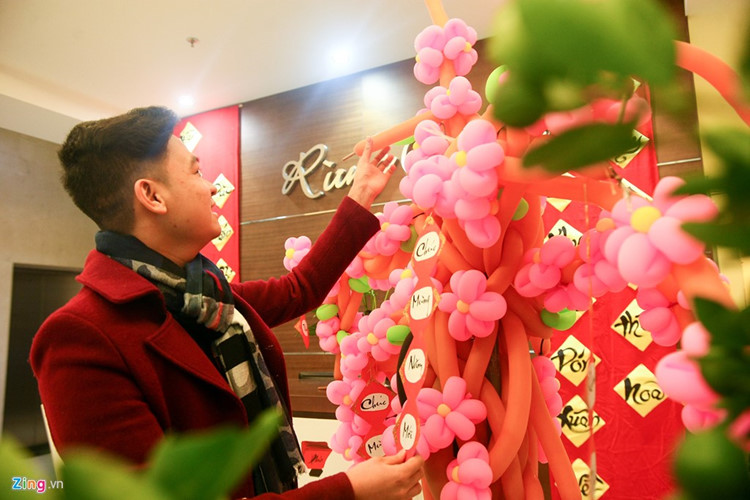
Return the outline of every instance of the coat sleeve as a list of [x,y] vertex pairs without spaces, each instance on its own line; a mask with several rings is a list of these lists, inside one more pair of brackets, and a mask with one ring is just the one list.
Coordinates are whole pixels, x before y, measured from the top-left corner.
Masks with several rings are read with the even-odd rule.
[[136,464],[143,464],[151,450],[163,437],[163,430],[142,395],[119,352],[96,326],[83,317],[59,311],[45,322],[34,338],[30,356],[30,362],[38,383],[39,391],[48,419],[52,438],[64,459],[66,451],[79,446],[116,454]]
[[345,473],[342,472],[307,484],[303,487],[280,494],[264,494],[252,498],[259,500],[354,500],[355,498],[351,483]]
[[234,286],[234,290],[256,310],[266,324],[273,327],[300,316],[321,304],[336,282],[369,239],[380,229],[379,221],[372,213],[347,196],[339,206],[331,221],[312,247],[310,251],[291,272],[280,278],[275,278],[264,281],[250,281]]

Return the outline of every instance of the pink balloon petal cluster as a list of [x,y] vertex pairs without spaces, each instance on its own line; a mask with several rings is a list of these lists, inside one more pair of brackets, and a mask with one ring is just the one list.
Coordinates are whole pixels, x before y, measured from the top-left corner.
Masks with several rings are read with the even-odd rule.
[[451,118],[458,114],[466,116],[471,116],[477,113],[482,105],[482,99],[478,92],[473,90],[470,81],[462,76],[457,76],[451,80],[447,89],[441,86],[437,86],[431,89],[425,94],[424,101],[425,106],[438,118],[442,120],[446,120]]
[[415,78],[423,84],[434,84],[440,77],[440,69],[445,59],[452,61],[455,73],[462,76],[468,74],[478,59],[478,54],[473,47],[477,40],[477,32],[460,19],[451,19],[442,27],[435,25],[429,26],[419,33],[415,39],[414,46],[416,53],[416,62],[413,70]]
[[299,238],[291,237],[286,240],[284,245],[285,251],[285,256],[283,260],[283,264],[287,271],[290,271],[299,264],[303,257],[309,252],[312,245],[310,238],[306,236],[300,236]]
[[541,248],[529,250],[524,258],[525,264],[521,267],[514,280],[514,285],[519,294],[526,297],[534,297],[544,294],[544,307],[551,312],[559,312],[564,309],[573,310],[585,310],[588,306],[590,300],[588,294],[578,289],[573,282],[570,269],[581,262],[576,260],[578,253],[574,242],[565,236],[552,236]]
[[475,435],[475,425],[486,419],[487,413],[485,405],[480,400],[472,399],[470,394],[466,394],[466,381],[460,377],[450,377],[445,384],[442,392],[432,388],[422,388],[417,396],[417,403],[420,419],[424,421],[422,432],[432,452],[445,448],[451,444],[456,437],[462,440],[469,440]]
[[726,410],[715,407],[720,397],[708,384],[703,377],[696,358],[703,356],[708,352],[710,341],[710,335],[700,323],[696,322],[687,326],[682,335],[682,349],[664,356],[657,364],[655,370],[655,375],[660,386],[668,397],[684,404],[681,416],[685,427],[692,432],[697,432],[715,426],[726,418]]
[[468,123],[457,137],[457,150],[451,157],[457,168],[452,176],[448,190],[456,195],[455,215],[471,243],[481,248],[489,248],[499,239],[501,232],[500,223],[496,216],[499,210],[498,195],[499,191],[498,184],[497,168],[504,162],[505,156],[504,150],[497,141],[497,133],[494,126],[488,120],[476,119]]
[[337,315],[326,320],[318,321],[315,331],[320,346],[323,351],[335,354],[340,354],[340,348],[337,337],[338,333],[340,330],[340,319]]
[[375,214],[380,223],[381,228],[368,242],[364,247],[364,251],[373,254],[389,256],[393,255],[400,250],[400,245],[411,237],[411,225],[413,214],[411,207],[408,205],[400,205],[396,202],[388,202],[383,206],[383,211]]
[[[552,361],[548,358],[544,356],[535,356],[531,361],[539,383],[544,399],[552,420],[558,431],[558,436],[562,431],[560,419],[556,418],[562,410],[563,406],[563,402],[559,392],[561,386],[559,381],[556,377],[557,371]],[[538,455],[540,463],[547,463],[547,457],[540,443],[538,443]]]
[[616,226],[604,245],[604,256],[610,263],[615,264],[624,279],[638,286],[653,287],[659,284],[671,270],[673,264],[689,264],[702,255],[705,245],[682,230],[680,225],[685,222],[703,222],[713,219],[718,213],[718,208],[708,196],[703,195],[677,196],[673,192],[685,182],[677,177],[665,177],[656,185],[652,203],[635,195],[616,203],[612,210],[612,218]]
[[454,273],[450,279],[451,292],[442,293],[438,306],[440,310],[449,314],[448,329],[451,336],[458,341],[468,340],[474,336],[479,337],[485,337],[491,334],[497,320],[503,317],[507,310],[507,303],[501,294],[487,290],[487,279],[483,273],[474,269]]
[[650,332],[653,340],[656,344],[664,346],[673,346],[679,341],[683,333],[675,311],[678,307],[685,310],[689,309],[689,305],[682,294],[678,294],[676,301],[672,301],[656,288],[639,288],[636,297],[638,304],[643,310],[639,317],[641,327]]
[[400,350],[400,346],[391,344],[387,339],[386,335],[388,328],[395,325],[388,312],[381,307],[362,317],[358,323],[358,328],[361,333],[357,341],[357,347],[361,353],[365,353],[369,354],[377,361],[386,361],[392,356],[398,354]]
[[357,463],[365,460],[358,452],[364,441],[362,436],[354,432],[350,424],[343,421],[329,441],[329,447],[334,451],[342,455],[347,460]]
[[490,487],[492,483],[493,473],[489,463],[489,454],[484,445],[475,441],[470,441],[461,446],[455,459],[448,464],[446,474],[449,480],[441,491],[440,500],[463,500],[467,499],[484,500],[490,500],[492,496]]

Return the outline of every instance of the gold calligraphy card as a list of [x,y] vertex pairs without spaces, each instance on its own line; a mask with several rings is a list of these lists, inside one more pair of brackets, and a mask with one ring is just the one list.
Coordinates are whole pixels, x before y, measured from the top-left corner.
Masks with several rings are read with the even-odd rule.
[[642,364],[640,364],[614,387],[615,392],[623,398],[627,404],[643,417],[647,415],[655,408],[665,400],[666,396],[658,384],[655,375],[647,368]]

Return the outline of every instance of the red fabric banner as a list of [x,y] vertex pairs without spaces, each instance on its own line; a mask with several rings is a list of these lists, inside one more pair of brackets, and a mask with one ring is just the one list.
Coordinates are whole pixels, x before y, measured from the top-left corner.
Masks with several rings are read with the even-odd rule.
[[239,106],[232,106],[183,118],[177,125],[174,132],[200,160],[203,176],[217,186],[218,191],[214,198],[217,204],[214,210],[219,214],[222,225],[222,234],[202,249],[202,253],[220,267],[230,282],[240,281],[239,226],[240,181],[239,160],[240,129],[239,124]]
[[[563,429],[563,442],[576,472],[583,498],[622,499],[662,499],[674,489],[671,470],[671,456],[684,432],[680,416],[682,405],[666,398],[653,377],[656,362],[676,348],[659,346],[651,340],[650,333],[642,329],[638,320],[641,310],[635,301],[636,289],[627,286],[622,292],[598,298],[588,312],[584,312],[570,329],[552,336],[550,356],[558,370],[563,409],[558,418]],[[601,209],[578,202],[566,203],[562,200],[548,200],[544,215],[545,227],[550,235],[564,234],[577,241],[581,234],[595,225]],[[625,166],[613,165],[617,174],[645,193],[651,194],[658,180],[658,175],[651,122],[638,130],[649,140]],[[591,414],[586,403],[589,399],[586,374],[589,351],[595,356],[595,401]],[[590,482],[592,462],[596,464],[595,482]],[[559,497],[553,488],[553,499]]]

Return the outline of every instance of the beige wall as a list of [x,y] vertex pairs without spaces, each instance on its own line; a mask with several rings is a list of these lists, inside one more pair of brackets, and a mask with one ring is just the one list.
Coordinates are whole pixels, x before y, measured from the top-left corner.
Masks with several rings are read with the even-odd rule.
[[[2,242],[0,250],[0,408],[4,408],[12,289],[13,268],[14,264],[74,269],[82,268],[85,256],[92,247],[96,226],[74,206],[60,184],[60,169],[56,154],[58,145],[0,128],[0,171],[3,189],[0,198],[0,219],[2,223]],[[3,413],[0,409],[0,428],[2,424]]]
[[[747,42],[746,30],[750,29],[750,4],[745,0],[711,0],[711,2],[689,2],[687,10],[688,24],[691,44],[704,49],[736,69],[741,55],[741,51]],[[695,84],[699,126],[701,132],[720,126],[747,127],[740,118],[711,85],[696,75]],[[750,304],[750,258],[740,259],[733,253],[721,249],[716,258],[722,270],[731,280],[733,297],[738,304]],[[716,159],[705,145],[702,145],[705,172],[709,175],[720,167]]]

